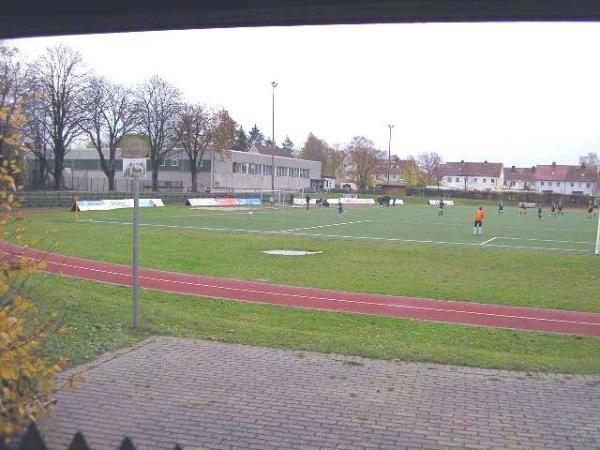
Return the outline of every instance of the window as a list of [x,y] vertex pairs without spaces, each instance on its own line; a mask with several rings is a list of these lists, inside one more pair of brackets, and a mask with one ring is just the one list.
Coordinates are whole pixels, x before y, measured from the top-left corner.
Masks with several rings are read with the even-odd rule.
[[487,183],[487,179],[485,178],[483,178],[482,181],[484,184]]
[[489,181],[491,181],[491,183],[495,183],[494,179],[493,178]]
[[265,175],[271,176],[273,172],[272,170],[272,166],[270,165],[262,165],[262,174]]
[[549,188],[550,187],[551,187],[553,183],[550,181],[548,183]]
[[175,159],[171,160],[171,166],[173,167],[177,167],[179,165],[179,161],[178,159]]
[[197,167],[203,167],[204,165],[204,160],[201,159],[197,161]]
[[277,166],[276,169],[276,176],[280,177],[284,176],[284,169],[286,169],[285,167]]
[[541,186],[544,186],[545,184],[544,180],[543,182],[542,180],[540,183]]
[[166,165],[166,160],[164,159],[162,159],[159,161],[160,167],[165,167]]
[[556,186],[559,187],[560,186],[560,182],[556,182]]
[[452,182],[452,177],[447,177],[447,181],[450,182]]
[[241,164],[237,162],[233,162],[232,165],[232,172],[235,173],[240,173],[241,171]]
[[249,174],[253,175],[257,173],[257,169],[256,164],[252,163],[250,163],[249,166]]
[[457,182],[459,182],[460,181],[458,177],[456,177],[455,180]]
[[511,186],[515,186],[516,184],[516,182],[515,181],[511,181]]
[[248,174],[248,163],[242,163],[242,173],[244,174]]
[[[310,178],[310,170],[308,169],[300,169],[300,177],[303,178]],[[329,180],[328,183],[329,185]]]
[[586,183],[586,187],[589,188],[591,187],[591,183]]
[[473,181],[475,183],[477,183],[478,179],[479,178],[474,178]]
[[571,187],[574,187],[574,184],[576,183],[572,182],[570,184]]

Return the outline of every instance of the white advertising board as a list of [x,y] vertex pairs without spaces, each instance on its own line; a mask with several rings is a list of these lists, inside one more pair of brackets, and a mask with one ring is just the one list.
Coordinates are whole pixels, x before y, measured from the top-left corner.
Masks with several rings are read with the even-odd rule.
[[[97,211],[118,209],[125,208],[134,208],[134,199],[100,199],[102,200],[80,201],[76,201],[76,206],[79,211]],[[139,205],[141,208],[160,207],[164,207],[163,201],[160,199],[139,199]]]
[[[429,205],[434,206],[438,206],[439,204],[439,200],[435,200],[431,199],[429,201]],[[454,206],[454,204],[453,200],[443,200],[445,206]]]

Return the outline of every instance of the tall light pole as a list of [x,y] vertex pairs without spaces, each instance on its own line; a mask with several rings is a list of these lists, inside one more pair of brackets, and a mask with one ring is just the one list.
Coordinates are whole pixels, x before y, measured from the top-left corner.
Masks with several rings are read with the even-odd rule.
[[276,146],[275,141],[275,89],[279,84],[275,81],[271,81],[272,89],[272,145],[273,143],[272,153],[272,203],[274,202],[275,170],[275,158],[274,151]]
[[392,130],[395,126],[391,124],[388,125],[389,129],[389,133],[388,154],[388,162],[387,181],[387,185],[391,184],[390,183],[390,176],[391,156],[391,146]]

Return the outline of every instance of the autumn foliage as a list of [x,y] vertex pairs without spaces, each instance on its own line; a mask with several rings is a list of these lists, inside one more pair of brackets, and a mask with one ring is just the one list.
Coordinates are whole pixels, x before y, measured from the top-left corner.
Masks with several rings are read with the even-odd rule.
[[[9,438],[22,430],[31,421],[36,419],[51,403],[56,374],[64,368],[65,360],[50,362],[42,353],[42,346],[50,331],[64,334],[65,330],[59,328],[55,317],[47,317],[39,311],[35,303],[23,297],[24,283],[31,274],[40,269],[41,264],[24,257],[0,253],[0,439]],[[0,140],[2,151],[0,155],[0,232],[3,239],[11,238],[19,244],[25,244],[22,216],[13,212],[18,203],[15,195],[17,188],[16,180],[20,171],[18,162],[22,154],[21,139],[19,132],[25,120],[20,107],[0,107],[0,121],[10,133],[0,133]]]

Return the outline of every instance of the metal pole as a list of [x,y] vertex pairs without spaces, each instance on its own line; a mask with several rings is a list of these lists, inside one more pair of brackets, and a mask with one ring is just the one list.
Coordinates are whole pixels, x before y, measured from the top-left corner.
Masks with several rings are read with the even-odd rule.
[[387,181],[387,185],[391,184],[390,183],[390,174],[391,154],[391,144],[392,130],[395,126],[390,124],[388,125],[389,129],[389,135],[388,154],[388,162]]
[[275,169],[275,159],[274,150],[276,146],[275,141],[275,89],[277,86],[277,82],[274,81],[271,83],[272,87],[272,142],[273,146],[272,151],[272,188],[271,203],[274,204]]
[[139,327],[139,179],[135,178],[133,181],[134,185],[134,200],[133,223],[133,328],[136,329]]

